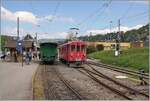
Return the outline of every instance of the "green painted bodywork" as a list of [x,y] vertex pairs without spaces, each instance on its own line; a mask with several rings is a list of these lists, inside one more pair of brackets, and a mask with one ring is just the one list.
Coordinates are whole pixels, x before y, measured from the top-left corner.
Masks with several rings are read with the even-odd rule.
[[54,62],[57,57],[57,44],[55,43],[42,43],[40,44],[40,48],[41,60],[43,61],[50,62]]

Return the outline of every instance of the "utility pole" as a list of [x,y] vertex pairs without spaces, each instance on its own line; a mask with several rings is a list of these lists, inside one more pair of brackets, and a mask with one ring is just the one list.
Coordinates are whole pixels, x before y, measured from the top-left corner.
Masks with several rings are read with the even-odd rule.
[[19,41],[19,17],[17,17],[17,38]]
[[111,27],[112,21],[110,21],[110,33],[109,40],[111,40]]
[[111,27],[112,21],[110,21],[110,34],[111,32]]
[[38,53],[37,50],[38,52],[37,46],[37,42],[38,44],[37,39],[37,33],[35,33],[36,35],[36,46],[35,44],[36,52],[36,56],[38,59]]
[[17,17],[17,45],[18,43],[20,48],[21,46],[20,54],[21,52],[21,58],[22,60],[21,59],[22,63],[21,61],[22,65],[23,68],[23,41],[20,42],[19,33],[19,17]]
[[120,43],[120,18],[118,21],[118,40]]
[[120,18],[118,21],[118,31],[116,41],[116,45],[115,56],[119,56],[120,52]]

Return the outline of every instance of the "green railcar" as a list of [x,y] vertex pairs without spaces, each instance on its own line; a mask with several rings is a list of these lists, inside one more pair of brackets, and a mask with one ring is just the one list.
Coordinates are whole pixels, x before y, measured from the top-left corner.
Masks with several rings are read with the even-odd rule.
[[45,43],[40,43],[40,53],[41,61],[43,62],[54,63],[57,57],[57,43],[49,42],[43,42]]

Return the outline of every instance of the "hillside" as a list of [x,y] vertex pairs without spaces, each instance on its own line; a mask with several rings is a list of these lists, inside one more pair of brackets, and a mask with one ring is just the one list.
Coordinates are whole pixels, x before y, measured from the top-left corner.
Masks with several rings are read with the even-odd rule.
[[[136,30],[135,29],[133,30],[128,31],[124,33],[122,31],[122,34],[120,36],[120,40],[123,42],[128,42],[137,41],[141,40],[144,41],[148,40],[149,30],[149,24],[146,25]],[[85,41],[94,41],[92,42],[97,41],[115,41],[113,40],[117,39],[117,33],[109,33],[104,35],[100,34],[87,36],[80,36],[79,39]]]

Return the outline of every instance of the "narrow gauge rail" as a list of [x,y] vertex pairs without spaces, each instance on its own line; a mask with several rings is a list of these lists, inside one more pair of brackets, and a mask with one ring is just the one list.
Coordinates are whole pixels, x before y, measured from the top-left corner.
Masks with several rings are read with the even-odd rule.
[[[45,97],[47,100],[51,99],[50,96],[54,96],[52,97],[57,98],[54,93],[53,90],[50,89],[50,86],[50,85],[47,78],[46,74],[47,70],[46,69],[46,65],[44,65],[43,76],[44,80],[43,78],[44,82],[44,86],[48,88],[44,88],[45,96]],[[50,94],[49,91],[49,89],[50,90]]]
[[[108,80],[126,89],[137,94],[139,94],[148,98],[149,98],[149,95],[147,94],[134,89],[127,86],[111,78],[98,71],[90,65],[88,63],[87,65],[93,70],[85,69],[87,68],[82,68],[82,70],[83,70],[87,73],[88,73],[87,77],[88,76],[92,79],[100,84],[101,84],[106,87],[118,94],[125,98],[129,100],[131,100],[133,99],[125,95],[124,94],[124,93],[116,89],[111,87],[112,86],[109,86],[98,79],[93,75],[96,75],[103,78]],[[83,72],[79,70],[79,71],[83,73]]]
[[122,87],[123,87],[133,92],[144,96],[149,98],[149,95],[145,93],[141,92],[137,90],[127,86],[111,78],[105,75],[99,71],[95,69],[95,68],[90,65],[87,65],[92,68],[92,70],[96,71],[95,72],[89,71],[88,69],[88,71],[93,73],[94,74],[107,79],[121,86]]
[[[65,80],[65,78],[60,74],[56,68],[53,68],[54,71],[59,79],[64,83],[67,88],[69,88],[69,91],[70,89],[72,93],[73,91],[73,95],[74,93],[79,100],[83,100],[84,98],[73,88],[67,80]],[[50,85],[47,79],[43,82],[46,82],[47,85],[43,85],[48,87],[47,88],[46,90],[45,88],[45,92],[46,94],[45,93],[46,99],[50,99],[49,96],[49,91],[47,91],[51,89],[49,87]],[[53,92],[53,90],[51,90],[50,92],[50,96],[51,95],[55,98],[57,98]],[[46,64],[45,67],[44,71],[45,73],[44,74],[47,72],[46,69]],[[47,78],[45,75],[44,76],[44,78]]]
[[[121,68],[114,66],[108,65],[101,63],[99,63],[88,61],[85,63],[88,64],[95,65],[96,66],[105,68],[110,69],[114,71],[115,71],[127,74],[135,76],[139,76],[138,77],[142,75],[137,71],[130,70]],[[145,73],[143,75],[144,80],[145,79],[149,79],[149,74]]]
[[65,80],[65,79],[58,71],[58,69],[57,71],[55,67],[55,71],[57,75],[60,79],[67,87],[68,88],[77,96],[79,100],[83,100],[84,98],[73,88],[67,80]]
[[[127,100],[131,100],[133,99],[125,95],[124,94],[124,93],[110,86],[109,86],[98,79],[94,76],[93,75],[92,73],[83,68],[81,69],[83,70],[87,73],[86,75],[83,71],[79,70],[78,71],[87,76],[98,83],[101,85],[102,85],[107,88],[111,90],[113,92],[121,96]],[[87,75],[87,74],[88,74],[89,75]]]

